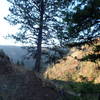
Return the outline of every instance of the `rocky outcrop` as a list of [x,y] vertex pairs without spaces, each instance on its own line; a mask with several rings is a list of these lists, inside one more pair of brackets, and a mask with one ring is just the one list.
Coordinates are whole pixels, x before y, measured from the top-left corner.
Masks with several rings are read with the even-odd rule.
[[13,72],[13,69],[11,64],[10,59],[3,51],[4,50],[0,50],[0,74],[8,74]]

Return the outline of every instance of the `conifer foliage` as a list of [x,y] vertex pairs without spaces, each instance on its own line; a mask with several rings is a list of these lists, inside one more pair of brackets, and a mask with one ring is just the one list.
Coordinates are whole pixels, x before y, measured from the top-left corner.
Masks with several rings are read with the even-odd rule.
[[67,29],[68,31],[68,35],[73,38],[77,38],[79,40],[86,41],[91,40],[97,37],[100,37],[100,0],[74,0],[74,4],[72,8],[73,9],[69,9],[71,10],[65,12],[66,17],[64,19],[68,24]]
[[7,0],[11,5],[9,9],[10,13],[5,19],[11,23],[11,24],[20,26],[19,30],[20,30],[16,35],[12,35],[12,37],[18,41],[21,41],[23,43],[27,43],[31,46],[29,51],[33,52],[32,51],[33,46],[35,45],[37,46],[36,55],[36,59],[35,68],[38,72],[40,70],[41,58],[41,50],[42,44],[44,44],[49,45],[53,43],[53,44],[57,43],[55,42],[55,38],[57,38],[57,36],[56,34],[58,29],[54,28],[56,27],[54,26],[59,27],[62,25],[60,19],[61,21],[61,15],[60,11],[64,8],[63,3],[58,0]]

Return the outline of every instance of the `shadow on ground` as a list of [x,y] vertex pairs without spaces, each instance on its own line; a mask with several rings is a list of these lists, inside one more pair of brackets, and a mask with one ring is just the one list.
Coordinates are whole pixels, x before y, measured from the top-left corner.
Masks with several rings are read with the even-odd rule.
[[59,92],[62,97],[62,100],[100,100],[100,84],[94,84],[91,82],[81,82],[67,81],[56,80],[52,80],[54,84],[60,88]]

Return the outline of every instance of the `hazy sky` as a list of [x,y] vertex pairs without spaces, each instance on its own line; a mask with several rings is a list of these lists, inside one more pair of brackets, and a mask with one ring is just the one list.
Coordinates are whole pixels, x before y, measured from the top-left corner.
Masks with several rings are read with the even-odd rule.
[[5,0],[0,0],[0,45],[1,45],[21,45],[17,43],[18,44],[15,44],[14,40],[8,39],[10,40],[3,38],[8,34],[13,34],[11,33],[15,34],[17,32],[17,28],[15,26],[11,26],[4,18],[6,16],[10,13],[9,10],[9,3]]

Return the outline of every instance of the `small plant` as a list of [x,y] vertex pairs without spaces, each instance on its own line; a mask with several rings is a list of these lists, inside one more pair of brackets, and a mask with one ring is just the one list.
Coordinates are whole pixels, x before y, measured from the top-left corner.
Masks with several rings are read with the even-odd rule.
[[93,49],[94,52],[99,52],[100,50],[100,45],[96,45]]
[[19,61],[19,59],[16,64],[19,66],[24,66],[24,62],[23,61]]
[[93,47],[93,53],[91,54],[89,54],[85,56],[80,60],[82,61],[87,61],[96,62],[96,60],[100,59],[100,52],[99,54],[100,50],[100,45],[97,45]]

